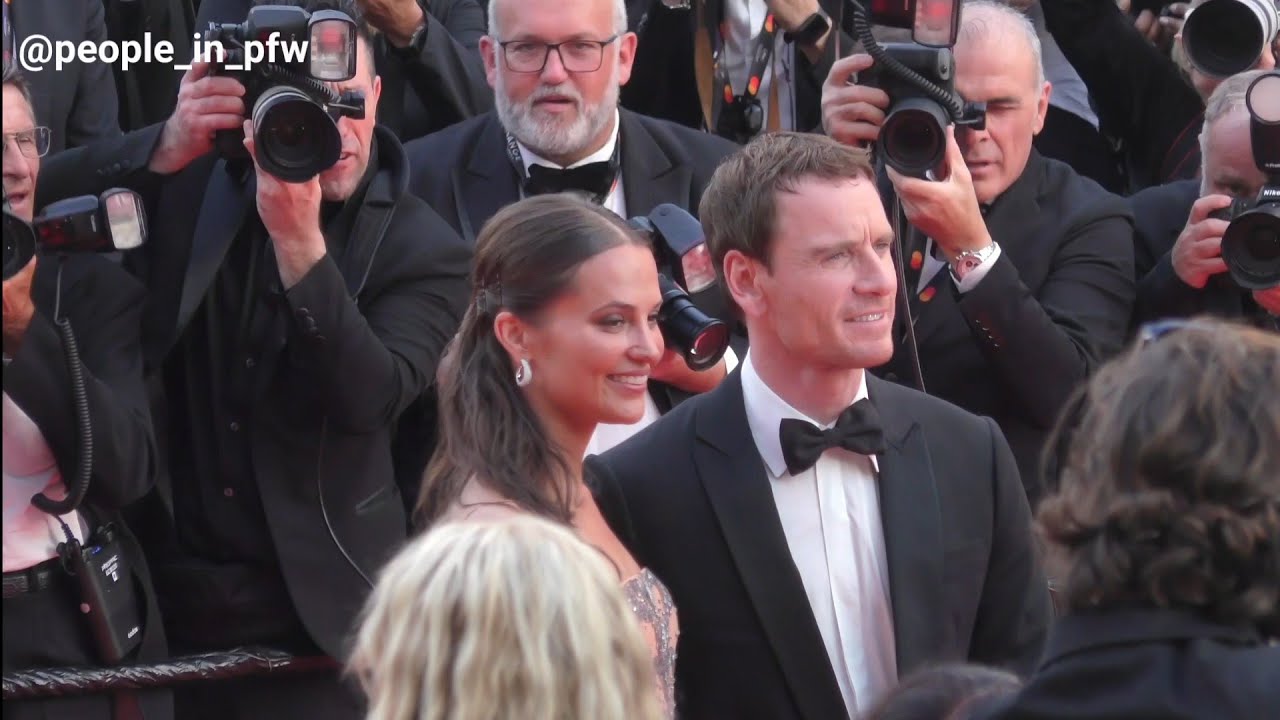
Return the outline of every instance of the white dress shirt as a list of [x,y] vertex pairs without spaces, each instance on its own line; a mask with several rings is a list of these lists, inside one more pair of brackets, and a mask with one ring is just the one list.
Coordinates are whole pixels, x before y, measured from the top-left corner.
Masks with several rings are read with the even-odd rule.
[[[517,140],[517,145],[522,157],[526,174],[530,166],[535,164],[555,169],[569,169],[597,162],[609,162],[618,141],[620,120],[619,113],[615,111],[612,134],[604,146],[594,153],[566,167],[542,158]],[[628,219],[623,186],[623,174],[619,171],[609,194],[602,205],[624,219]]]
[[[726,0],[724,7],[727,36],[721,52],[721,61],[736,95],[744,93],[748,81],[755,42],[769,11],[765,0]],[[782,29],[778,28],[774,37],[775,45],[770,67],[763,75],[757,95],[762,107],[764,118],[768,118],[772,83],[777,83],[779,122],[782,130],[794,130],[794,86],[792,76],[795,65],[794,46],[785,42]]]
[[[864,456],[838,448],[826,451],[812,468],[793,476],[787,471],[778,431],[782,419],[791,417],[829,428],[806,417],[772,391],[756,373],[748,350],[741,373],[746,413],[754,442],[764,462],[791,556],[798,570],[850,717],[866,711],[897,682],[896,649],[878,492],[878,464],[874,456]],[[867,397],[865,375],[854,401]]]

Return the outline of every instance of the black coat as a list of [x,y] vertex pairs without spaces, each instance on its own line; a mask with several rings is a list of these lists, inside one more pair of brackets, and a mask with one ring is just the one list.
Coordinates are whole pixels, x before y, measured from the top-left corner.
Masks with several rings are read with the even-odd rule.
[[1180,612],[1154,611],[1119,611],[1091,616],[1068,616],[1058,621],[1051,634],[1043,662],[1021,692],[981,716],[982,720],[1157,720],[1258,720],[1280,716],[1280,645],[1267,646],[1256,632],[1213,624]]
[[[9,8],[14,38],[14,63],[30,87],[36,124],[51,128],[50,155],[66,148],[88,145],[99,139],[119,136],[117,91],[110,64],[100,62],[82,63],[77,56],[58,70],[52,61],[38,72],[27,69],[16,57],[23,39],[35,35],[44,35],[50,42],[101,43],[107,38],[103,0],[81,0],[54,2],[39,0],[17,0]],[[51,201],[41,196],[42,204]]]
[[[1057,161],[1044,158],[1034,151],[1021,177],[994,203],[986,216],[987,229],[1001,248],[1001,256],[977,286],[962,296],[947,276],[931,301],[919,303],[915,331],[926,391],[976,414],[994,418],[1009,441],[1033,507],[1041,492],[1039,454],[1071,392],[1125,342],[1135,292],[1132,217],[1124,201]],[[875,372],[886,379],[909,384],[915,379],[905,339],[907,313],[898,311],[894,358]],[[924,248],[918,231],[910,229],[908,243]]]
[[[378,110],[378,123],[390,129],[403,141],[419,137],[487,111],[493,106],[492,91],[488,85],[478,47],[479,40],[486,30],[486,13],[477,0],[419,0],[423,6],[427,27],[421,49],[401,51],[391,46],[383,34],[375,34],[374,41],[375,66],[384,86]],[[209,21],[242,22],[254,4],[253,0],[205,0],[200,7],[196,23],[197,29],[207,28]]]
[[[145,606],[142,645],[126,662],[159,662],[168,656],[167,643],[149,568],[139,542],[124,521],[121,509],[151,491],[157,481],[157,453],[144,381],[140,323],[145,293],[141,285],[117,264],[97,255],[72,256],[63,268],[61,311],[71,326],[83,370],[93,443],[93,467],[83,509],[100,522],[115,522],[129,563],[133,565],[136,587]],[[53,320],[57,289],[57,258],[41,257],[32,282],[32,297],[36,310],[19,349],[3,373],[4,390],[40,430],[69,489],[75,481],[79,460],[79,443],[71,378],[62,338]],[[172,699],[167,689],[138,695],[148,718],[172,717]]]
[[[384,233],[365,223],[363,209],[342,257],[327,256],[287,293],[292,324],[281,348],[260,360],[258,370],[272,379],[255,406],[253,455],[258,487],[275,545],[274,551],[303,624],[323,651],[342,658],[344,641],[378,567],[408,534],[407,508],[393,468],[392,438],[403,411],[425,395],[444,349],[459,325],[467,297],[471,250],[430,208],[405,193],[409,173],[402,147],[389,130],[377,128],[377,171],[364,195],[363,208],[392,208]],[[159,194],[148,206],[151,241],[136,264],[151,293],[144,324],[149,360],[160,364],[203,297],[244,216],[253,209],[253,192],[236,184],[214,156],[205,156],[171,178],[154,179],[143,169],[160,132],[157,127],[125,137],[126,143],[87,154],[86,161],[104,163],[98,183],[150,186]]]
[[[670,589],[680,620],[676,676],[678,711],[684,719],[828,720],[847,716],[844,703],[800,576],[791,555],[765,469],[748,424],[739,369],[714,390],[686,402],[620,446],[586,461],[598,504],[607,521],[641,566],[651,569]],[[880,499],[899,676],[936,661],[967,660],[1030,672],[1040,654],[1052,613],[1046,579],[1036,562],[1030,534],[1030,514],[1012,456],[996,425],[917,392],[867,376],[868,392],[882,419],[889,449],[878,457]]]
[[[492,112],[406,144],[412,175],[410,191],[428,203],[465,238],[474,241],[484,224],[503,207],[517,202],[522,196],[516,172],[508,155],[505,133],[496,114]],[[629,216],[646,215],[658,204],[672,203],[696,215],[702,193],[719,163],[738,148],[728,140],[620,109],[621,164],[625,201]]]

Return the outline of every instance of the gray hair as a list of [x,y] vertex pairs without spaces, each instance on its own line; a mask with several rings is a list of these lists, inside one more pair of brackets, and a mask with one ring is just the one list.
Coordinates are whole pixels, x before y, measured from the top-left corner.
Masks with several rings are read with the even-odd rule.
[[[1202,166],[1208,149],[1208,137],[1211,125],[1226,116],[1246,107],[1247,93],[1250,86],[1256,79],[1272,71],[1264,70],[1252,70],[1233,75],[1224,80],[1207,99],[1202,128],[1199,137]],[[1202,193],[1207,190],[1210,179],[1206,175],[1202,179]]]
[[34,104],[29,83],[19,69],[16,61],[4,65],[3,71],[3,86],[11,86],[18,90],[21,95],[24,99],[34,115]]
[[1004,2],[997,0],[966,0],[962,6],[959,36],[972,40],[984,38],[994,33],[997,38],[1006,38],[1011,30],[1022,34],[1033,56],[1036,73],[1036,90],[1041,89],[1046,82],[1041,42],[1034,24],[1026,14]]
[[[613,32],[618,35],[622,35],[628,31],[628,22],[626,0],[613,0]],[[489,0],[487,24],[489,37],[499,38],[500,34],[497,30],[497,8],[501,0]]]

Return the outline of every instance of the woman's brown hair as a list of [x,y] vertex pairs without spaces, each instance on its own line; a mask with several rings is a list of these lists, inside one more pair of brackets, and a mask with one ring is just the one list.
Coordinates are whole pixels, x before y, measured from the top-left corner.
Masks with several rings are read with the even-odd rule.
[[1083,391],[1079,420],[1062,466],[1059,490],[1041,504],[1037,516],[1039,528],[1048,542],[1069,612],[1121,609],[1169,609],[1187,611],[1211,622],[1255,629],[1271,637],[1280,632],[1280,336],[1216,321],[1198,320],[1134,349],[1102,368]]
[[494,318],[504,309],[529,322],[536,322],[542,309],[569,289],[581,264],[608,250],[628,244],[648,246],[649,240],[612,212],[570,195],[544,195],[523,200],[501,210],[483,227],[477,241],[470,302],[457,333],[443,357],[438,375],[439,411],[439,443],[425,473],[415,520],[426,527],[457,500],[469,479],[479,477],[487,487],[527,511],[567,523],[572,509],[571,463],[580,459],[562,457],[514,380],[514,362],[494,334]]

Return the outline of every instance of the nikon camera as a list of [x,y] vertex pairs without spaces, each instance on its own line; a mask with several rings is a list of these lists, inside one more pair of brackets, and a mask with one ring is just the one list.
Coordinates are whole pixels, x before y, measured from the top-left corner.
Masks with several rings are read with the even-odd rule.
[[[944,163],[946,148],[946,129],[951,123],[981,129],[985,126],[985,105],[963,102],[954,89],[955,63],[952,51],[958,37],[961,0],[854,0],[855,29],[862,44],[876,62],[861,80],[862,84],[878,87],[886,92],[891,102],[880,130],[877,151],[888,166],[909,177],[932,179]],[[913,43],[878,43],[870,31],[872,23],[911,30]],[[860,3],[869,3],[869,10]]]
[[1255,163],[1267,176],[1267,181],[1254,202],[1237,199],[1232,206],[1212,215],[1231,222],[1221,240],[1221,255],[1233,280],[1243,289],[1260,290],[1280,286],[1280,72],[1271,71],[1256,79],[1247,90],[1246,104],[1250,113],[1251,144]]
[[[244,102],[252,121],[257,162],[264,171],[286,182],[304,182],[333,166],[341,154],[341,139],[336,120],[344,116],[361,119],[365,116],[365,96],[359,91],[336,93],[327,83],[342,82],[355,76],[357,59],[356,23],[346,14],[332,9],[311,13],[297,6],[265,5],[252,8],[245,22],[238,24],[211,23],[204,37],[204,51],[215,64],[212,73],[235,77],[245,88]],[[218,131],[214,145],[224,158],[247,158],[241,129]]]

